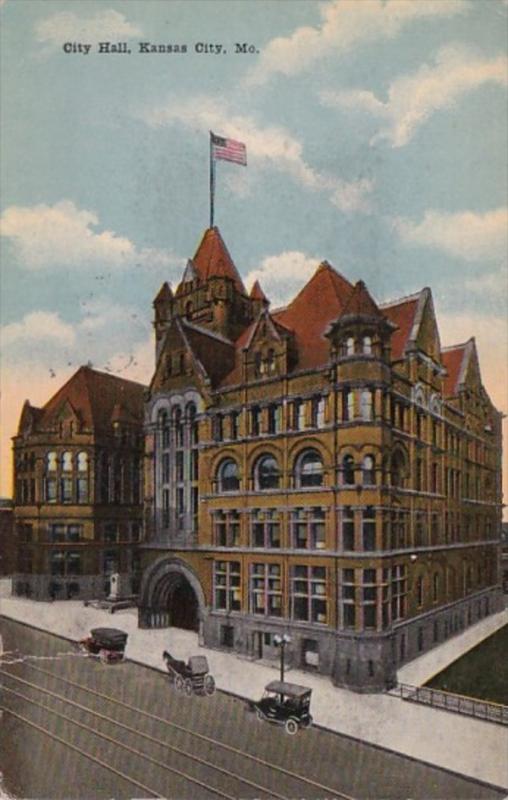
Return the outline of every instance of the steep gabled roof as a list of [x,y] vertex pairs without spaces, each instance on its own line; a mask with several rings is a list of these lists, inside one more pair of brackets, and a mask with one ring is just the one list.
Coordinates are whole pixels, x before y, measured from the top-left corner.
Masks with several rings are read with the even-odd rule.
[[168,282],[164,282],[161,287],[153,302],[154,305],[165,302],[170,301],[173,297],[173,293],[170,286]]
[[141,422],[143,418],[144,386],[138,383],[97,371],[87,366],[82,366],[56,393],[43,407],[37,425],[42,429],[54,427],[62,410],[70,405],[86,430],[110,431],[115,408],[120,405],[131,417],[133,421]]
[[269,301],[261,287],[259,282],[260,281],[256,280],[252,287],[249,295],[250,299],[255,300],[261,301],[264,303],[269,304]]
[[206,230],[192,260],[193,267],[195,268],[201,280],[205,281],[209,278],[215,276],[229,278],[234,281],[236,288],[243,294],[247,294],[240,275],[233,261],[217,227],[213,227]]
[[461,385],[465,384],[469,369],[472,367],[475,371],[473,374],[481,385],[481,377],[475,339],[476,338],[472,337],[464,343],[447,347],[442,349],[442,361],[447,373],[444,382],[444,395],[448,397],[457,396]]
[[345,304],[340,316],[341,318],[362,316],[363,317],[384,318],[384,316],[368,291],[363,281],[359,280],[355,285]]
[[421,292],[402,299],[381,304],[380,308],[384,314],[397,328],[394,332],[391,339],[392,357],[395,360],[403,358],[406,346],[413,338],[414,334],[415,322],[420,300]]
[[312,277],[287,307],[273,312],[274,319],[294,331],[298,350],[298,368],[302,369],[321,366],[327,363],[329,355],[329,343],[323,335],[330,322],[335,321],[342,311],[353,289],[353,285],[325,261],[317,269]]

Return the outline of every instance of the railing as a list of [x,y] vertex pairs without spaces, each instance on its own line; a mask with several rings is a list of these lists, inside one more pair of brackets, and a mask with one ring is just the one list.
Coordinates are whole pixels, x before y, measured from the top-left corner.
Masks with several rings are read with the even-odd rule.
[[424,686],[418,687],[406,684],[398,684],[394,691],[403,699],[450,711],[504,725],[508,725],[508,706],[452,693],[445,691]]
[[170,615],[169,611],[149,608],[145,607],[138,607],[138,623],[139,627],[144,629],[165,628],[170,627]]

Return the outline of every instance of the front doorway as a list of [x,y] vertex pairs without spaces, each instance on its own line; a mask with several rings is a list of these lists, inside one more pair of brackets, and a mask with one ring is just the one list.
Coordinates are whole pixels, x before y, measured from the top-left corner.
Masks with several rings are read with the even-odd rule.
[[199,629],[198,601],[195,592],[185,577],[179,576],[178,580],[169,592],[168,599],[168,606],[170,626],[183,629],[197,632]]

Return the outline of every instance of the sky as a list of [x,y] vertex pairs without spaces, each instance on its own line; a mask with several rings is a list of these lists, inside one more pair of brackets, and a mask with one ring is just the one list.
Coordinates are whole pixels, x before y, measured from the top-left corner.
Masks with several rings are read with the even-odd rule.
[[[246,143],[248,166],[218,162],[215,220],[248,287],[257,278],[274,306],[287,302],[325,258],[352,281],[362,279],[380,303],[431,286],[444,347],[476,337],[484,385],[498,408],[508,413],[508,271],[507,54],[508,0],[18,0],[0,0],[1,163],[0,206],[1,278],[0,334],[1,434],[1,495],[11,494],[10,445],[25,398],[40,406],[84,363],[147,383],[155,367],[151,303],[164,279],[176,283],[209,223],[209,131]],[[127,53],[98,51],[104,42],[123,43]],[[141,52],[140,43],[170,46],[173,52]]]

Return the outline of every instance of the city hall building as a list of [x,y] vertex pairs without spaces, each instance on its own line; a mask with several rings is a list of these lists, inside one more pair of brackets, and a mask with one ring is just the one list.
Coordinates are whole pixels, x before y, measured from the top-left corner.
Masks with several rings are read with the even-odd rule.
[[292,665],[330,675],[335,683],[360,690],[378,690],[393,684],[398,666],[501,607],[499,562],[501,511],[501,419],[482,385],[474,339],[447,348],[441,345],[430,289],[378,306],[361,280],[354,285],[325,261],[288,306],[273,310],[258,283],[248,292],[217,228],[207,229],[174,294],[166,282],[154,300],[156,363],[145,412],[145,543],[142,549],[143,573],[139,613],[141,626],[174,625],[197,630],[202,642],[256,659],[278,658],[274,635],[285,633],[292,638],[287,652]]
[[83,366],[40,408],[33,406],[27,399],[22,410],[17,434],[13,441],[14,481],[14,519],[17,559],[13,572],[13,592],[36,600],[104,598],[109,594],[111,573],[120,574],[120,584],[124,593],[138,590],[140,576],[138,547],[142,534],[142,482],[144,386]]

